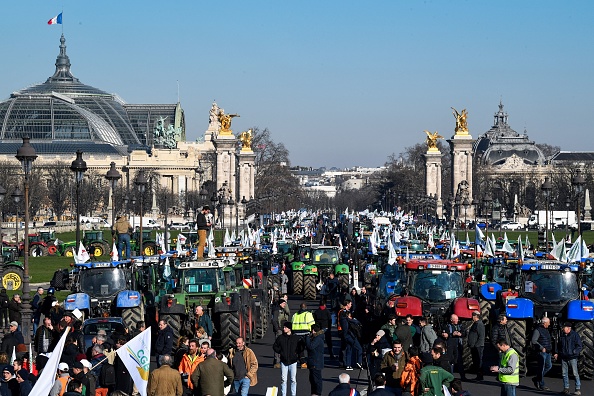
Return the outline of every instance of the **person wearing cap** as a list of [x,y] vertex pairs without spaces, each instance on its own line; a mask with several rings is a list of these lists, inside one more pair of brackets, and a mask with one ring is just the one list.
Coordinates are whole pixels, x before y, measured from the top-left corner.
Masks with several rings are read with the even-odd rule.
[[572,324],[568,322],[563,324],[563,328],[557,346],[557,351],[553,356],[554,360],[561,359],[563,386],[563,394],[567,395],[570,394],[569,385],[569,378],[568,373],[569,367],[570,365],[575,379],[575,391],[572,395],[581,395],[581,384],[578,367],[578,360],[583,347],[582,341],[578,333],[572,329]]
[[199,241],[198,242],[198,250],[197,255],[198,259],[203,259],[207,236],[207,231],[211,228],[211,223],[207,220],[207,216],[210,212],[210,209],[208,205],[202,207],[201,212],[197,214],[196,221],[196,226],[197,228]]
[[304,343],[302,338],[292,333],[292,322],[285,322],[282,329],[283,333],[277,337],[273,345],[273,350],[280,355],[281,375],[281,396],[287,396],[287,379],[290,383],[290,392],[291,396],[296,396],[297,387],[296,378],[296,368],[300,352],[302,352],[304,348]]
[[88,382],[88,385],[83,382],[86,387],[86,395],[91,396],[95,395],[96,387],[96,383],[97,379],[91,371],[92,367],[93,367],[89,360],[85,359],[80,360],[81,365],[82,363],[84,376]]
[[121,261],[123,258],[123,249],[125,246],[126,259],[130,259],[131,255],[130,235],[131,233],[132,227],[125,215],[119,215],[114,225],[112,231],[116,234],[117,238],[117,246],[119,258]]
[[333,360],[335,359],[333,348],[331,328],[332,320],[331,314],[326,306],[326,301],[323,297],[319,304],[319,308],[314,311],[313,316],[316,324],[320,326],[320,329],[324,329],[325,342],[328,349],[330,358]]
[[83,387],[83,392],[80,392],[87,394],[87,389],[89,389],[89,381],[84,371],[84,366],[82,362],[80,361],[76,361],[72,364],[71,368],[72,374],[71,378],[74,380],[80,381]]
[[29,374],[28,370],[24,369],[19,369],[21,370],[16,371],[15,377],[19,385],[20,391],[20,396],[29,396],[33,386],[30,380],[29,379]]
[[2,374],[2,378],[0,384],[0,395],[8,395],[6,396],[15,395],[20,395],[20,387],[18,382],[14,374],[14,370],[12,366],[6,365],[3,369]]
[[19,325],[16,321],[9,322],[9,332],[5,334],[2,340],[2,343],[0,347],[0,351],[11,355],[13,350],[20,344],[24,344],[24,339],[22,333],[18,329]]
[[483,373],[482,369],[483,355],[485,340],[485,328],[482,320],[480,311],[474,311],[472,314],[472,320],[473,322],[468,331],[468,336],[467,345],[470,349],[473,363],[473,367],[477,374],[475,381],[483,381]]
[[378,330],[375,335],[373,340],[370,342],[369,349],[371,356],[369,368],[370,373],[370,377],[374,378],[376,373],[380,372],[380,366],[383,359],[384,354],[392,349],[391,348],[390,343],[387,338],[384,330]]
[[[287,300],[280,298],[278,303],[273,306],[272,311],[272,323],[273,331],[276,337],[280,336],[283,332],[283,327],[284,323],[290,321],[290,309],[289,311]],[[275,352],[274,355],[274,368],[280,368],[280,355]]]
[[58,377],[54,383],[50,391],[48,396],[62,396],[66,391],[68,382],[70,381],[69,368],[67,363],[62,362],[58,366]]
[[[454,376],[448,371],[439,366],[437,366],[432,363],[430,358],[427,358],[422,361],[426,364],[420,371],[419,379],[421,386],[421,391],[423,395],[444,396],[443,389],[443,385],[449,388],[449,384],[454,380]],[[441,348],[435,347],[432,349],[433,361],[435,357],[441,353]]]

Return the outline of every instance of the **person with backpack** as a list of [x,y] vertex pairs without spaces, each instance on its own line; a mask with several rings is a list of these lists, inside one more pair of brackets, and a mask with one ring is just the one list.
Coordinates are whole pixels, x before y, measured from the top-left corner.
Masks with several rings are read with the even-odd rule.
[[355,364],[359,369],[363,369],[362,362],[362,357],[363,351],[360,343],[360,339],[362,334],[362,327],[360,322],[352,317],[351,311],[345,311],[344,315],[341,315],[341,327],[346,345],[346,349],[344,354],[345,358],[345,370],[353,370],[352,364],[353,358],[353,350],[355,353]]

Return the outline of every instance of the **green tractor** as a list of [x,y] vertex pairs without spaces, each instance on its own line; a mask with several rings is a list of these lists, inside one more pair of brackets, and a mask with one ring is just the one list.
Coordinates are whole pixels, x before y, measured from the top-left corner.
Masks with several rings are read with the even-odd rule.
[[311,263],[311,252],[316,246],[320,246],[322,245],[299,244],[296,249],[296,253],[294,259],[291,263],[292,274],[293,280],[293,294],[303,294],[303,289],[304,269],[307,263]]
[[[167,284],[167,293],[161,298],[160,313],[172,326],[175,330],[176,326],[180,329],[184,327],[184,317],[179,306],[185,306],[184,313],[192,312],[197,305],[201,305],[207,309],[213,321],[215,332],[215,338],[220,342],[222,351],[233,346],[237,337],[243,337],[248,344],[252,339],[254,334],[257,306],[248,289],[237,286],[234,268],[230,265],[230,260],[226,258],[215,258],[204,261],[192,261],[185,257],[172,257],[173,263],[173,270]],[[163,310],[163,306],[168,306],[171,308]]]
[[104,239],[103,232],[102,230],[88,230],[84,232],[84,233],[82,242],[90,256],[98,257],[111,254],[112,247],[112,243]]
[[24,275],[23,266],[22,262],[18,261],[18,248],[15,246],[6,246],[2,241],[2,268],[0,278],[2,281],[2,287],[8,290],[18,290],[22,288]]
[[349,274],[349,265],[341,263],[340,247],[336,246],[322,246],[318,245],[311,248],[311,261],[306,264],[303,269],[303,294],[305,299],[311,300],[315,300],[317,291],[321,288],[325,280],[331,272],[338,278],[341,288],[348,288],[350,283]]
[[158,254],[158,247],[155,239],[151,236],[152,230],[142,230],[142,249],[143,250],[139,249],[140,239],[140,235],[139,231],[134,231],[131,238],[131,250],[138,253],[138,255],[147,256],[152,256]]

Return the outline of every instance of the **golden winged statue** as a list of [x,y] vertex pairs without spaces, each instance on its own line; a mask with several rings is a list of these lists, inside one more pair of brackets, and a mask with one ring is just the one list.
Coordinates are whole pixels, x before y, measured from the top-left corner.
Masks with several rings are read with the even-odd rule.
[[467,116],[468,114],[466,109],[464,109],[460,112],[459,112],[453,107],[451,107],[453,111],[453,114],[456,119],[456,124],[455,131],[456,135],[468,135]]
[[253,134],[252,133],[252,129],[247,130],[249,131],[245,131],[240,134],[240,140],[242,144],[242,151],[252,151],[251,145],[252,145]]
[[433,133],[430,132],[426,130],[424,131],[427,135],[427,139],[426,140],[428,151],[439,151],[439,150],[437,146],[437,140],[439,139],[443,139],[443,136],[439,135],[437,131]]
[[231,134],[231,122],[233,117],[239,117],[239,115],[237,114],[225,114],[223,109],[220,109],[218,115],[218,119],[220,123],[220,133],[223,134]]

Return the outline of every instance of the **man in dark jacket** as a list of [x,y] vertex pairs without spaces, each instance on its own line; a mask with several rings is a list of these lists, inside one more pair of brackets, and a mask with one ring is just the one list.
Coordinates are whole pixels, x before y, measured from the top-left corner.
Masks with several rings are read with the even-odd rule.
[[289,378],[291,387],[291,396],[296,396],[297,387],[296,380],[297,361],[299,360],[299,353],[303,351],[304,347],[301,337],[298,336],[292,333],[292,322],[285,322],[283,326],[283,333],[277,337],[273,345],[273,350],[280,355],[281,369],[281,396],[287,396],[287,377],[289,374]]
[[468,346],[471,352],[474,368],[477,373],[476,381],[482,381],[483,379],[482,364],[485,339],[485,328],[481,319],[481,315],[479,311],[474,311],[472,315],[473,324],[471,326],[468,332]]
[[3,326],[4,328],[8,328],[9,323],[8,308],[9,297],[7,294],[7,290],[3,288],[0,291],[0,326]]
[[501,339],[505,339],[509,345],[513,348],[511,336],[509,330],[507,326],[507,318],[505,314],[500,314],[498,317],[498,323],[493,326],[490,339],[492,344],[496,351],[498,352],[497,341]]
[[159,360],[159,356],[166,355],[172,355],[174,339],[174,334],[172,329],[165,320],[160,320],[158,324],[159,330],[156,341],[155,346],[155,352],[157,356],[157,363]]
[[221,361],[216,359],[216,353],[214,349],[208,349],[206,355],[206,359],[198,365],[192,374],[191,379],[194,389],[200,389],[200,395],[204,396],[208,395],[213,396],[224,396],[224,388],[231,385],[234,380],[234,374],[230,367]]
[[537,376],[533,378],[533,383],[538,390],[551,390],[545,386],[544,377],[548,371],[552,368],[551,354],[552,350],[552,340],[548,328],[550,325],[550,319],[547,317],[543,317],[541,323],[541,325],[535,329],[532,335],[531,344],[538,352],[538,367],[536,372]]
[[453,365],[458,357],[457,340],[449,337],[449,332],[445,329],[443,329],[441,334],[434,343],[434,346],[439,346],[442,350],[442,354],[438,363],[434,360],[434,365],[438,365],[442,367],[446,370],[453,373]]
[[[290,310],[287,303],[287,300],[280,298],[278,303],[273,306],[272,311],[272,323],[273,331],[276,337],[280,336],[283,332],[283,327],[284,323],[290,321]],[[274,355],[274,368],[280,368],[280,355],[275,352]]]
[[320,329],[324,330],[325,340],[329,353],[330,358],[334,360],[335,356],[333,350],[331,329],[332,319],[330,311],[327,308],[325,299],[321,299],[319,307],[313,314],[314,318],[316,324],[319,325]]
[[198,232],[198,239],[199,237],[198,246],[197,258],[202,261],[204,255],[204,251],[206,244],[207,232],[211,226],[211,223],[208,221],[207,216],[210,212],[210,207],[206,205],[202,207],[201,212],[197,214],[196,220],[196,224]]
[[18,329],[18,322],[10,322],[9,327],[9,332],[3,337],[1,346],[0,351],[6,353],[10,356],[12,353],[14,347],[15,349],[17,345],[24,343],[24,339],[22,333]]
[[339,383],[334,389],[334,390],[329,393],[329,396],[360,396],[360,393],[355,389],[351,388],[350,383],[350,376],[346,373],[341,373],[339,376]]
[[323,382],[322,377],[322,370],[324,367],[324,341],[322,337],[323,333],[329,331],[328,329],[321,329],[320,325],[316,323],[312,326],[311,335],[305,337],[306,346],[308,353],[307,365],[309,370],[309,379],[311,390],[311,396],[318,396],[322,395],[322,386]]
[[21,297],[19,294],[15,294],[12,298],[8,303],[9,319],[11,322],[14,321],[18,323],[22,323],[22,313],[21,315],[22,305]]
[[466,329],[460,324],[459,317],[455,314],[450,315],[450,322],[447,327],[450,338],[456,340],[455,346],[457,350],[456,352],[455,360],[453,360],[454,368],[456,368],[459,373],[462,380],[466,380],[464,367],[463,360],[463,340],[467,335]]
[[195,307],[195,311],[193,325],[194,333],[199,327],[203,328],[211,341],[213,334],[213,324],[211,319],[208,313],[204,312],[203,307],[199,305]]
[[568,373],[569,365],[571,365],[572,371],[575,378],[575,391],[574,395],[581,395],[581,385],[578,368],[578,359],[583,347],[582,341],[577,333],[572,328],[571,323],[565,322],[559,340],[557,353],[553,356],[555,359],[560,358],[562,366],[563,390],[563,394],[569,394],[569,380]]

